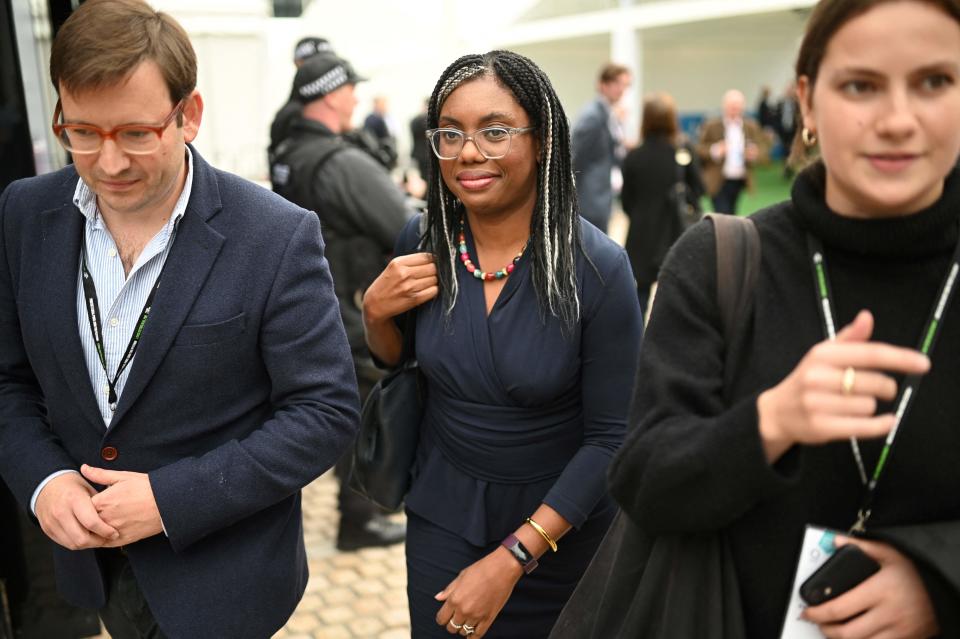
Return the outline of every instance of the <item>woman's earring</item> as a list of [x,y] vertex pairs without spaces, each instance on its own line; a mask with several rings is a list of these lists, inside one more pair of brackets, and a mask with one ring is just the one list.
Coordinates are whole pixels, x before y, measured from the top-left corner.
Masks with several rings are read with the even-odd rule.
[[806,127],[804,127],[801,132],[801,138],[804,145],[809,148],[814,146],[817,142],[817,138],[816,134]]

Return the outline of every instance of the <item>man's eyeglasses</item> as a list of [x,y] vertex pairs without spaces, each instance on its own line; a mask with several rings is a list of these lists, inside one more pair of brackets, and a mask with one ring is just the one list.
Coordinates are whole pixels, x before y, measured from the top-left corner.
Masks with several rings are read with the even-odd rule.
[[62,107],[58,99],[53,118],[53,130],[61,145],[68,151],[74,154],[92,154],[100,151],[105,139],[112,139],[123,152],[134,155],[146,155],[159,150],[162,135],[170,123],[182,110],[185,104],[183,99],[177,103],[169,114],[159,125],[132,124],[119,126],[109,130],[105,130],[93,125],[61,123]]
[[517,128],[497,126],[492,126],[477,130],[471,135],[454,128],[439,128],[426,131],[426,135],[436,156],[442,160],[452,160],[458,158],[467,140],[473,141],[479,151],[485,159],[491,160],[503,158],[510,150],[513,136],[535,130],[535,127],[523,127]]

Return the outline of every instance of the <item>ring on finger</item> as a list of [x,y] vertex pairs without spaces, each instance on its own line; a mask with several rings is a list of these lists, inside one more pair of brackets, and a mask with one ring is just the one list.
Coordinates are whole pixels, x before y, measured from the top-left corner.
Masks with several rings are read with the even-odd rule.
[[449,622],[448,621],[449,625],[459,631],[460,630],[464,627],[464,624],[458,624],[454,622],[452,618],[451,618]]
[[464,623],[462,627],[464,634],[464,636],[469,636],[473,634],[476,630],[476,627]]
[[847,396],[852,394],[855,382],[856,374],[856,370],[852,367],[844,368],[841,386],[842,394]]

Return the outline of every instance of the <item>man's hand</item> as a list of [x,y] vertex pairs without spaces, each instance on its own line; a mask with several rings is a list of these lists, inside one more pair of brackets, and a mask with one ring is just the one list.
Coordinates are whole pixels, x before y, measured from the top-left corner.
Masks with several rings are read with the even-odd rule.
[[71,472],[56,477],[47,483],[38,495],[35,505],[36,515],[45,534],[56,543],[70,550],[79,550],[106,546],[116,541],[120,536],[119,531],[105,521],[97,511],[92,499],[97,494],[94,488],[77,473]]
[[831,639],[864,639],[882,637],[888,639],[924,639],[938,634],[938,624],[928,593],[912,562],[890,545],[856,539],[838,538],[838,545],[853,543],[881,564],[881,570],[851,590],[831,601],[807,609],[803,616],[808,620],[818,624],[824,635]]
[[123,471],[114,471],[83,465],[81,471],[84,477],[96,484],[107,486],[106,490],[93,497],[92,503],[100,517],[119,532],[119,536],[105,545],[112,547],[129,544],[163,532],[161,518],[147,474]]

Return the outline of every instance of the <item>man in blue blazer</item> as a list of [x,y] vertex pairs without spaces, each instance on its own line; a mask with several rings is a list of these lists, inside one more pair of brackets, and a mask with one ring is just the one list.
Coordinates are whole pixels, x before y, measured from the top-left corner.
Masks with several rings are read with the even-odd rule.
[[631,82],[631,75],[628,68],[620,64],[608,63],[601,70],[598,80],[596,98],[583,108],[573,127],[571,137],[574,169],[580,215],[603,231],[607,232],[613,206],[612,169],[621,165],[626,153],[622,128],[613,108],[620,100]]
[[267,638],[284,625],[302,595],[307,579],[299,490],[335,463],[355,435],[358,413],[355,377],[315,215],[261,188],[209,166],[190,145],[199,128],[204,103],[196,89],[196,60],[188,38],[177,23],[138,0],[88,0],[62,25],[51,53],[51,77],[60,97],[53,129],[76,163],[55,173],[12,183],[0,198],[0,474],[54,542],[58,587],[70,602],[97,609],[114,639],[130,637]]

